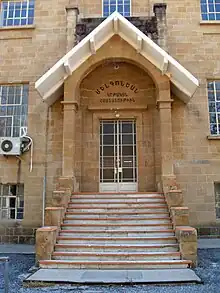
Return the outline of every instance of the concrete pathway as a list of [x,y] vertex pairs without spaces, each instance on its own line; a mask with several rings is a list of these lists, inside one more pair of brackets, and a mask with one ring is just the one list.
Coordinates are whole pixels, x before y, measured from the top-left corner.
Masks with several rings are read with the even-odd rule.
[[209,239],[198,239],[198,247],[199,249],[203,249],[220,248],[220,238],[215,238],[211,239],[211,238]]
[[148,270],[87,270],[79,269],[81,270],[73,269],[40,269],[24,281],[29,282],[38,282],[36,281],[45,282],[64,282],[69,283],[92,284],[110,284],[115,283],[125,284],[150,283],[168,283],[189,282],[193,282],[200,283],[201,279],[197,276],[193,270],[189,269],[178,269]]
[[34,245],[20,244],[0,244],[0,253],[9,254],[34,254],[35,252],[35,247]]

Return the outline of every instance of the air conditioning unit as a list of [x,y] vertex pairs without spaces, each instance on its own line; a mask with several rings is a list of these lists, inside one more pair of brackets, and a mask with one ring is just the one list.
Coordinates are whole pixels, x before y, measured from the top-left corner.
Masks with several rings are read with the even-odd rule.
[[21,153],[21,146],[22,142],[20,137],[0,137],[0,155],[20,155]]

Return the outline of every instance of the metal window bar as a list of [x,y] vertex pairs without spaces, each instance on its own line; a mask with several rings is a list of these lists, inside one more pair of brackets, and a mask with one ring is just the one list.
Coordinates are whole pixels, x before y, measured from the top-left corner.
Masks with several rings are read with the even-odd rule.
[[4,293],[8,293],[9,291],[9,257],[0,257],[0,263],[4,263]]

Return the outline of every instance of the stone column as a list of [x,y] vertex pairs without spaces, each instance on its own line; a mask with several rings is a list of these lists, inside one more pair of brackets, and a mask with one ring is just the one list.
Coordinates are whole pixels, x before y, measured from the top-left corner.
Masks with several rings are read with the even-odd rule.
[[177,189],[176,184],[173,168],[173,154],[172,131],[171,108],[172,99],[171,101],[170,97],[170,93],[168,89],[167,91],[163,91],[159,93],[159,98],[157,102],[159,113],[160,135],[161,160],[161,175],[162,189],[165,193],[172,189]]
[[66,51],[69,52],[75,45],[75,31],[78,18],[79,11],[77,7],[74,7],[74,6],[70,4],[71,5],[66,6],[67,27],[66,31],[67,33],[67,42]]
[[64,107],[63,130],[63,152],[62,177],[65,178],[73,178],[74,181],[74,166],[75,146],[76,118],[76,114],[78,107],[78,103],[75,101],[64,101],[60,103],[62,103]]
[[168,50],[167,45],[167,27],[166,16],[166,12],[167,4],[163,3],[155,3],[153,9],[154,13],[157,20],[158,38],[158,45],[163,49],[166,51]]

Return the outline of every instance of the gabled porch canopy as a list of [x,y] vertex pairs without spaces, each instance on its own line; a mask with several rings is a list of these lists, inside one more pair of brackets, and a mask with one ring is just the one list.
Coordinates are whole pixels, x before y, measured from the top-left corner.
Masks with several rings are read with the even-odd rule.
[[66,78],[69,76],[82,64],[100,48],[112,37],[116,34],[118,35],[136,49],[137,53],[142,55],[154,65],[163,74],[168,76],[171,82],[171,89],[178,97],[186,103],[190,100],[199,85],[198,81],[194,76],[167,53],[125,18],[117,12],[114,12],[78,44],[62,58],[39,79],[35,82],[35,87],[44,101],[50,105],[54,103],[62,94],[62,87]]

